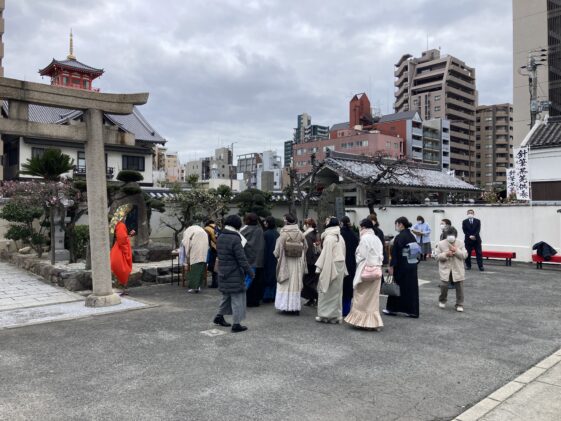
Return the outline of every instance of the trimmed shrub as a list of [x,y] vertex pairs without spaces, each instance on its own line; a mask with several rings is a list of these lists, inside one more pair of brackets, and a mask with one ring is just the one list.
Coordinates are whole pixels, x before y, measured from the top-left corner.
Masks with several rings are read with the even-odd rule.
[[121,188],[121,190],[122,192],[129,196],[135,195],[141,193],[141,191],[142,191],[140,187],[136,185],[126,185]]
[[138,182],[143,180],[143,178],[142,174],[137,171],[127,170],[123,170],[119,172],[116,179],[125,183],[132,182]]

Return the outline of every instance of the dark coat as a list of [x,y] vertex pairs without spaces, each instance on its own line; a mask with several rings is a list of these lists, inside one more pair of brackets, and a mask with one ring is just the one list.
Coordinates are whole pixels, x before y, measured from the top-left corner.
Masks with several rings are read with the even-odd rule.
[[476,236],[475,243],[481,243],[480,231],[481,227],[481,223],[479,219],[473,217],[473,223],[470,224],[469,217],[462,222],[462,229],[465,235],[465,244],[471,243],[475,242],[468,237],[472,236]]
[[264,254],[264,236],[262,228],[258,225],[248,225],[241,229],[241,234],[246,238],[247,242],[244,248],[245,253],[250,266],[257,268],[263,268]]
[[223,293],[238,293],[245,292],[245,275],[254,273],[248,262],[241,243],[241,238],[238,233],[228,230],[224,230],[218,238],[217,243],[218,273],[218,280],[219,290]]
[[355,253],[359,243],[359,239],[356,233],[349,227],[343,227],[341,230],[341,235],[345,241],[346,255],[345,263],[347,268],[348,274],[344,279],[343,286],[343,299],[350,300],[353,296],[353,282],[356,270],[356,257]]
[[279,237],[279,234],[276,228],[274,229],[267,229],[264,233],[264,241],[265,245],[264,250],[264,281],[265,287],[269,287],[272,288],[276,287],[277,280],[276,277],[276,270],[277,260],[273,253],[275,248],[276,242]]
[[541,257],[546,261],[552,260],[551,259],[551,257],[557,254],[557,251],[547,243],[542,241],[539,242],[533,245],[532,249],[536,251],[537,255]]
[[386,246],[385,237],[383,232],[378,226],[374,226],[374,231],[375,235],[379,238],[383,246],[383,263],[384,265],[388,264],[389,260],[388,255],[388,251]]
[[314,230],[305,235],[306,243],[307,241],[306,262],[308,267],[314,267],[313,272],[315,272],[315,264],[319,256],[316,252],[316,247],[313,245],[321,240],[320,236],[317,230]]

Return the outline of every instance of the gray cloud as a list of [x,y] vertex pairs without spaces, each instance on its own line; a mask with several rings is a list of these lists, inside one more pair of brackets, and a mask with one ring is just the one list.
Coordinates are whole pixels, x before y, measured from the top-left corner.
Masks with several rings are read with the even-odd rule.
[[384,112],[390,111],[393,100],[393,65],[404,52],[419,55],[429,41],[430,48],[441,47],[443,53],[453,54],[476,68],[480,104],[512,101],[512,16],[510,1],[460,0],[417,0],[368,2],[327,0],[188,0],[164,0],[157,2],[138,0],[100,0],[93,3],[81,0],[7,1],[5,16],[5,76],[40,81],[37,71],[53,58],[64,58],[68,49],[68,31],[72,26],[75,36],[75,52],[79,60],[107,71],[96,85],[106,92],[150,91],[150,102],[141,109],[154,127],[169,140],[169,149],[179,151],[183,160],[208,154],[218,145],[237,141],[236,154],[272,148],[282,151],[283,141],[291,137],[297,114],[308,111],[316,123],[329,125],[347,120],[348,102],[354,93],[367,92],[373,104]]

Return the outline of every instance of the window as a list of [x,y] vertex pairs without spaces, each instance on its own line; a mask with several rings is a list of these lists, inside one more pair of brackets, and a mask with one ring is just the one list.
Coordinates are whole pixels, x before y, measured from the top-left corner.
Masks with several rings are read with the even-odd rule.
[[434,97],[434,101],[440,101],[441,97],[440,95],[437,95]]
[[435,106],[434,110],[436,111],[434,112],[437,112],[441,110],[441,107],[439,106]]
[[88,80],[84,80],[83,83],[83,88],[85,89],[89,89],[89,82]]
[[42,157],[43,154],[45,150],[44,148],[40,148],[32,147],[32,151],[31,152],[32,158],[38,158]]
[[122,158],[122,168],[125,170],[145,171],[145,158],[142,156],[137,156],[123,155]]
[[399,143],[394,143],[394,149],[397,150],[399,149]]
[[85,152],[81,151],[79,151],[77,155],[77,165],[75,165],[79,168],[85,168],[86,166]]
[[68,85],[69,81],[69,78],[65,76],[64,78],[63,76],[63,83],[64,85]]

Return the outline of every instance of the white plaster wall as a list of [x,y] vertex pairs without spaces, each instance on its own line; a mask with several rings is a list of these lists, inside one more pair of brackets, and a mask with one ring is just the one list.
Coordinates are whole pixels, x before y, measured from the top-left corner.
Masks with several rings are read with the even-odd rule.
[[[122,158],[123,152],[107,151],[107,158],[108,162],[106,166],[114,168],[114,180],[118,173],[122,168]],[[44,148],[48,148],[45,146],[28,144],[24,142],[20,142],[20,172],[22,169],[22,164],[26,163],[28,159],[31,159],[33,147]],[[152,155],[144,155],[145,163],[145,171],[141,172],[144,178],[143,183],[153,183],[152,174]],[[74,148],[57,147],[56,148],[61,150],[61,152],[68,155],[73,159],[75,164],[77,164],[78,156],[78,149]],[[138,155],[125,153],[125,155],[142,156]],[[67,177],[71,177],[72,173],[67,173]]]
[[[532,245],[539,241],[545,241],[561,252],[561,211],[561,203],[556,205],[522,206],[414,206],[393,207],[388,206],[383,209],[375,208],[382,229],[386,235],[395,235],[394,221],[401,216],[405,216],[414,224],[418,215],[422,215],[432,228],[432,239],[433,245],[439,235],[439,225],[442,218],[450,219],[462,237],[461,225],[469,208],[474,209],[477,218],[481,220],[482,227],[481,232],[483,249],[498,251],[516,251],[518,261],[531,261]],[[353,223],[357,224],[370,213],[367,208],[347,208],[347,212]],[[445,211],[442,213],[434,213],[435,210]]]
[[531,181],[552,181],[561,180],[561,148],[548,148],[546,149],[538,149],[530,151],[529,166],[529,175]]

